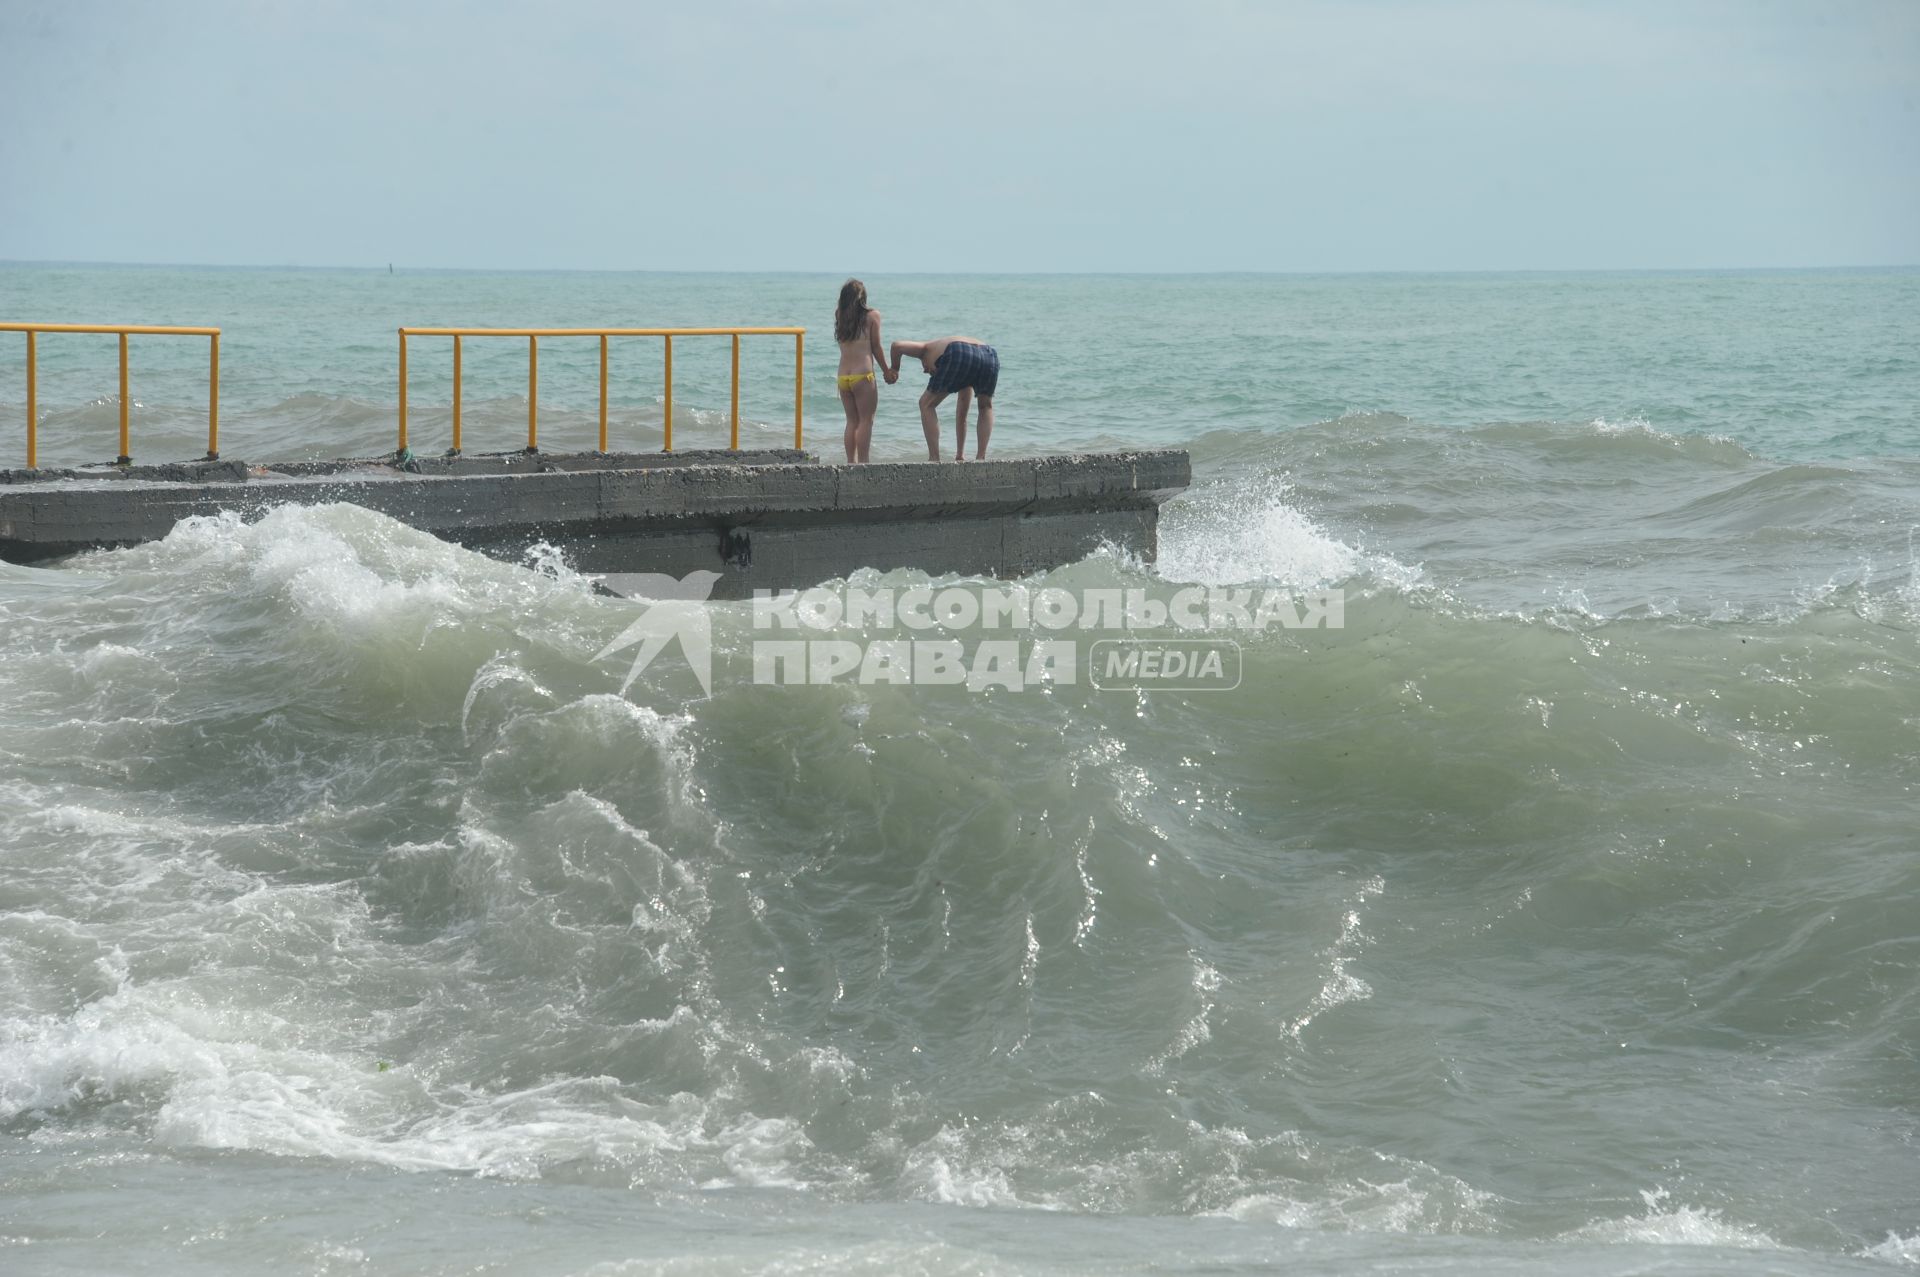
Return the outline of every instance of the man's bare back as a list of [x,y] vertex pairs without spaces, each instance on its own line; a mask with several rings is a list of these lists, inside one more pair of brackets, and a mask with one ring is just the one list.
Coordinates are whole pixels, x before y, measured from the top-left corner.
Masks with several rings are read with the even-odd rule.
[[893,342],[895,353],[889,365],[897,370],[901,356],[920,358],[925,372],[931,374],[935,371],[941,356],[951,343],[958,342],[980,345],[987,344],[976,338],[965,336],[950,336],[922,343],[904,342]]

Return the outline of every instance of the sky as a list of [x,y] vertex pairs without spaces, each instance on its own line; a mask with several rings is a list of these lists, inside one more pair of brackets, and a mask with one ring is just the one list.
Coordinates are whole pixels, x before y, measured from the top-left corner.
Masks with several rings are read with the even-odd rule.
[[932,3],[591,0],[512,4],[487,0],[0,0],[0,260],[497,269],[1011,272],[1403,271],[1763,268],[1920,264],[1920,0],[1236,0]]

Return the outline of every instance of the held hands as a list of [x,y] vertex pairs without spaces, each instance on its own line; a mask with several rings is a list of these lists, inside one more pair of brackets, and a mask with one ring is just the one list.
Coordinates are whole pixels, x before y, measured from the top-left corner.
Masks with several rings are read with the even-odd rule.
[[890,367],[883,369],[884,378],[887,384],[891,385],[896,384],[899,378],[899,373],[897,369]]

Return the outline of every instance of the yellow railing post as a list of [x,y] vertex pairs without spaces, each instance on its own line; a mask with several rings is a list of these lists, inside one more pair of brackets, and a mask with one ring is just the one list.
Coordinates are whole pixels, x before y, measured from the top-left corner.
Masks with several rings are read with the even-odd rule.
[[408,411],[407,339],[414,336],[454,338],[454,378],[453,403],[454,453],[463,446],[463,338],[467,336],[522,337],[529,341],[528,452],[538,451],[538,340],[547,337],[597,337],[600,342],[600,450],[604,455],[611,447],[610,337],[663,337],[663,451],[673,451],[674,405],[673,362],[675,338],[691,336],[730,336],[732,347],[729,448],[739,449],[740,415],[740,374],[744,335],[795,337],[795,445],[802,441],[804,406],[804,328],[756,326],[695,328],[500,328],[406,327],[400,328],[400,448],[406,451]]
[[28,469],[37,469],[37,404],[36,381],[36,334],[30,329],[26,334],[26,360],[27,448],[26,465]]
[[529,373],[528,438],[526,451],[530,453],[537,451],[537,393],[538,373],[537,336],[529,336]]
[[803,331],[795,331],[795,416],[794,447],[798,449],[802,448],[802,406],[804,386],[803,373]]
[[128,332],[122,331],[118,334],[119,340],[120,425],[118,465],[127,465],[131,463],[130,450],[130,404],[128,356]]
[[665,336],[665,357],[664,374],[665,386],[663,419],[664,423],[663,451],[672,452],[673,375],[672,370],[672,335]]
[[129,337],[133,334],[206,336],[210,338],[208,411],[209,431],[209,460],[217,459],[218,418],[218,328],[138,325],[101,325],[0,321],[0,331],[23,333],[26,337],[26,368],[27,420],[26,467],[37,468],[38,448],[37,337],[44,333],[117,335],[120,397],[119,453],[115,464],[131,464],[130,431],[131,401],[129,351]]
[[462,338],[456,334],[453,339],[452,429],[452,441],[450,450],[453,455],[459,455],[462,448]]
[[218,443],[219,347],[219,336],[216,332],[210,338],[209,387],[209,439],[206,460],[215,461],[219,460]]
[[398,425],[397,456],[404,458],[408,451],[408,366],[407,333],[403,327],[399,333],[398,374]]

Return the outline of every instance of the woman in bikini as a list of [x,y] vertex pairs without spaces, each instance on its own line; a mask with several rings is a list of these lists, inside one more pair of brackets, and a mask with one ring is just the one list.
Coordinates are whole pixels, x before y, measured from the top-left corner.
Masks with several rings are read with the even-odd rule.
[[880,335],[881,314],[868,308],[864,283],[851,278],[842,286],[835,316],[835,336],[840,350],[837,383],[847,422],[844,440],[847,463],[867,463],[877,406],[877,368],[886,366]]

